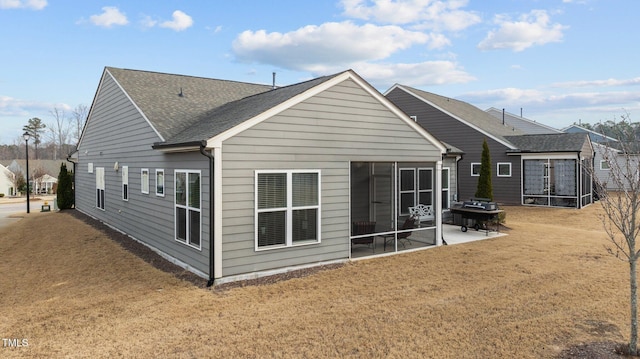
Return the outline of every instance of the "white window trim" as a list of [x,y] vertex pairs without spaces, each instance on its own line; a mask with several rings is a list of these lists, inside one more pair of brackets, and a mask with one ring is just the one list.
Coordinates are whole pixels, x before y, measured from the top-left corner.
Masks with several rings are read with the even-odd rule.
[[446,171],[447,182],[447,184],[446,188],[443,181],[441,184],[442,188],[441,189],[443,193],[446,192],[447,194],[446,199],[446,203],[442,202],[442,208],[447,210],[450,206],[450,201],[451,203],[450,196],[450,189],[451,183],[450,185],[451,180],[450,175],[450,168],[448,167],[443,167],[442,170],[443,175]]
[[[186,200],[185,205],[180,205],[176,203],[176,196],[174,193],[174,238],[177,242],[199,250],[202,250],[202,240],[203,242],[202,231],[202,176],[200,170],[174,170],[174,191],[177,187],[177,173],[186,173],[186,179],[185,192]],[[200,241],[198,246],[191,244],[190,238],[186,238],[184,241],[178,238],[178,223],[177,208],[183,208],[188,212],[190,210],[197,211],[200,217],[199,224],[200,224],[199,233]],[[188,185],[189,178],[189,174],[193,174],[196,173],[200,178],[200,189],[199,208],[191,207],[189,205],[189,183]],[[190,231],[188,218],[185,221],[187,227],[186,230],[187,236],[189,236]]]
[[[106,184],[104,167],[95,167],[96,184],[96,205],[95,207],[105,212],[105,203],[106,195],[105,190]],[[98,198],[101,194],[97,191],[102,191],[102,195],[99,202]],[[101,206],[98,205],[100,201]]]
[[[610,169],[611,169],[608,161],[606,160],[600,160],[600,170],[605,171],[610,171]],[[606,167],[602,166],[605,164],[608,166]]]
[[[147,168],[142,168],[141,171],[141,193],[145,194],[149,194],[149,169]],[[146,174],[146,179],[145,176],[145,172]]]
[[[497,177],[511,177],[512,175],[512,164],[509,162],[498,162],[496,166],[496,171]],[[509,171],[508,175],[501,175],[499,170],[501,165],[508,165]]]
[[[321,186],[321,171],[317,169],[311,169],[307,170],[256,170],[254,174],[254,243],[256,251],[265,251],[278,249],[321,244],[321,222],[322,214],[321,197],[322,193]],[[285,173],[287,180],[287,206],[282,208],[276,208],[258,209],[258,175],[266,173]],[[286,210],[286,233],[284,245],[273,245],[260,247],[258,243],[258,214],[264,212],[278,211],[276,210]],[[317,173],[318,177],[318,205],[292,207],[293,190],[291,185],[293,173]],[[292,214],[294,210],[313,209],[317,209],[317,226],[316,241],[309,241],[294,243],[292,236]]]
[[129,192],[128,171],[128,166],[122,166],[121,168],[122,182],[122,200],[124,201],[128,201],[129,199]]
[[[472,162],[471,165],[471,176],[474,177],[478,177],[480,175],[481,163],[477,162]],[[476,173],[475,175],[473,169],[476,164],[479,167],[477,175]]]
[[[399,168],[399,181],[398,185],[399,195],[399,210],[401,215],[408,215],[410,212],[402,213],[402,194],[411,194],[413,198],[413,204],[407,207],[412,207],[416,205],[418,196],[417,193],[418,186],[416,178],[416,168]],[[411,176],[413,180],[413,188],[406,190],[402,190],[402,172],[411,172]]]
[[[156,182],[155,180],[156,186],[155,185],[156,191],[156,196],[164,197],[165,195],[166,190],[165,181],[165,173],[164,169],[156,169]],[[162,175],[162,193],[159,193],[158,190],[158,176],[160,172]]]
[[[418,168],[416,174],[415,186],[416,188],[416,194],[415,203],[416,205],[420,203],[420,193],[429,193],[431,198],[431,205],[434,205],[434,197],[433,197],[435,182],[434,174],[435,172],[433,168]],[[421,175],[419,174],[423,171],[428,172],[431,179],[431,189],[420,189],[420,179]]]

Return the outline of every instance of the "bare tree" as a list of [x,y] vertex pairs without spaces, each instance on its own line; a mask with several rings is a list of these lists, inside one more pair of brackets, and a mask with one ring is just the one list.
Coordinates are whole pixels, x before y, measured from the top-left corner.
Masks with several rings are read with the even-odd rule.
[[72,115],[74,122],[74,131],[73,135],[76,145],[79,140],[81,134],[86,120],[88,115],[88,106],[80,104],[74,109]]
[[[618,143],[608,143],[602,150],[604,168],[608,168],[606,177],[593,176],[595,183],[595,190],[600,199],[600,203],[605,212],[602,218],[603,226],[611,246],[607,247],[608,252],[629,264],[630,306],[631,319],[630,324],[629,355],[638,355],[638,312],[637,293],[638,289],[637,276],[637,263],[640,256],[640,250],[636,241],[640,231],[640,152],[633,131],[618,134]],[[623,120],[629,120],[629,114],[623,116]]]
[[50,112],[54,119],[53,123],[48,125],[50,132],[50,138],[54,145],[54,154],[53,158],[54,160],[58,159],[58,156],[62,157],[65,148],[69,141],[70,134],[72,130],[70,121],[67,118],[64,110],[54,107],[54,109]]

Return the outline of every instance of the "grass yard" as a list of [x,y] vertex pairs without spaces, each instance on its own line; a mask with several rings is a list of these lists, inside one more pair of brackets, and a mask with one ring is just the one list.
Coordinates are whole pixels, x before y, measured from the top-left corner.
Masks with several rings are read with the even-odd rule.
[[7,228],[0,228],[0,338],[21,340],[20,348],[0,343],[0,358],[104,357],[149,358],[263,358],[567,358],[569,346],[593,342],[625,342],[628,335],[628,265],[610,256],[603,247],[607,244],[598,216],[603,212],[597,203],[583,210],[506,207],[510,236],[357,262],[308,276],[266,285],[217,290],[200,288],[153,267],[119,246],[104,234],[67,213],[33,213]]

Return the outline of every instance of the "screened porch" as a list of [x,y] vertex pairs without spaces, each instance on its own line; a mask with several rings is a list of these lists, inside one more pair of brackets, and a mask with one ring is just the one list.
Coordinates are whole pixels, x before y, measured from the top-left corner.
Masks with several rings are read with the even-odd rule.
[[523,159],[523,174],[522,203],[526,205],[579,208],[592,203],[592,178],[590,174],[590,159],[566,158],[552,158],[531,158]]
[[440,214],[442,190],[441,179],[441,163],[365,162],[352,162],[350,180],[351,195],[350,218],[351,226],[350,245],[352,258],[391,253],[439,245],[440,221]]

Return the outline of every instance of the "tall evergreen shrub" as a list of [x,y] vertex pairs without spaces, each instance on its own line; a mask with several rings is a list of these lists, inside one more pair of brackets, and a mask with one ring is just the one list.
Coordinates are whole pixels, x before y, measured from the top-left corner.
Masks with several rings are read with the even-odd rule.
[[61,165],[60,172],[58,177],[57,198],[57,203],[59,210],[68,209],[72,208],[74,204],[73,181],[72,172],[68,171],[67,170],[66,166],[63,162]]
[[482,146],[481,165],[480,172],[477,185],[477,190],[474,197],[481,198],[487,198],[493,201],[492,176],[492,167],[491,163],[490,152],[486,139],[485,139]]

